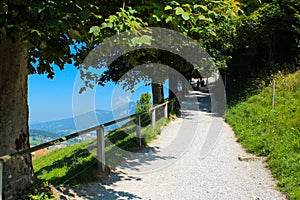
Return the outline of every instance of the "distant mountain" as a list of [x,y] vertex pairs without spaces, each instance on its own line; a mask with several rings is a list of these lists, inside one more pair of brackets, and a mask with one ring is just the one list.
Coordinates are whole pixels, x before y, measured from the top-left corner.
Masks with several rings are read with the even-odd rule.
[[33,146],[49,141],[54,140],[52,139],[56,139],[60,137],[60,135],[58,135],[58,134],[45,131],[41,130],[31,129],[30,132],[30,145]]
[[[75,132],[95,126],[117,119],[130,115],[135,113],[135,109],[136,105],[134,102],[130,102],[130,107],[125,109],[120,107],[113,111],[99,110],[92,111],[81,115],[70,118],[52,121],[32,124],[30,126],[30,135],[35,134],[40,131],[44,131],[49,133],[56,134],[60,136],[64,136],[69,134]],[[117,125],[113,125],[105,128],[105,131],[108,132],[118,127]]]
[[41,130],[31,129],[30,132],[30,136],[33,137],[38,137],[51,138],[55,138],[59,136],[58,134],[45,131]]

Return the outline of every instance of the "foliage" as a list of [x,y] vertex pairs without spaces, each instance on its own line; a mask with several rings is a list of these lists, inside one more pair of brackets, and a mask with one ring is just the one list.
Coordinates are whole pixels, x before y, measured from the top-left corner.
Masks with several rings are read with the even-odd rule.
[[249,152],[268,157],[268,165],[271,169],[273,174],[279,182],[278,188],[288,195],[290,199],[298,199],[300,196],[300,114],[300,70],[295,73],[285,76],[280,73],[274,77],[276,84],[275,109],[271,110],[272,98],[272,92],[271,85],[263,89],[259,94],[249,97],[246,101],[242,102],[235,106],[230,108],[226,116],[226,120],[233,128],[238,139]]
[[[140,2],[134,1],[126,2],[126,5],[114,14],[110,14],[101,25],[95,25],[90,30],[93,43],[101,42],[105,38],[119,33],[124,30],[137,29],[144,26],[150,26],[168,28],[178,31],[198,41],[210,54],[219,68],[227,68],[227,63],[231,58],[230,53],[233,47],[233,42],[236,35],[236,23],[239,17],[242,12],[237,1],[232,0],[220,1],[212,1],[205,0],[201,1],[153,1],[149,2],[145,1]],[[118,58],[113,63],[108,66],[105,65],[100,67],[107,67],[104,72],[100,77],[91,73],[89,69],[86,73],[84,69],[80,72],[86,84],[82,91],[88,87],[92,87],[96,83],[103,85],[109,81],[117,81],[127,72],[138,65],[148,63],[165,63],[175,68],[186,77],[190,77],[195,73],[195,69],[189,64],[183,62],[181,58],[156,49],[144,49],[127,53]],[[136,30],[137,36],[128,42],[135,46],[142,43],[151,44],[150,38]],[[126,89],[132,88],[136,81],[136,77],[128,77],[125,84]]]
[[151,96],[149,92],[142,94],[140,98],[137,102],[136,111],[137,113],[141,113],[147,111],[151,108]]
[[[262,1],[262,3],[241,0],[242,7],[246,9],[246,15],[240,17],[237,29],[237,37],[235,43],[235,49],[232,53],[232,59],[229,64],[229,67],[226,73],[227,77],[227,100],[231,105],[242,99],[260,91],[260,88],[269,83],[273,74],[279,71],[294,72],[299,68],[300,49],[299,42],[300,34],[299,30],[300,24],[300,20],[299,16],[300,5],[299,1],[289,0],[281,1],[277,0],[269,1]],[[221,75],[225,75],[225,71],[222,71]]]
[[41,182],[33,186],[32,187],[29,192],[29,194],[23,196],[22,199],[25,200],[54,200],[56,199],[53,193],[52,192],[51,187],[53,187],[46,182]]
[[198,1],[141,1],[120,2],[115,0],[113,1],[96,1],[92,0],[78,1],[68,1],[48,0],[36,1],[32,0],[22,1],[10,1],[6,0],[0,3],[0,39],[8,37],[16,41],[23,40],[23,45],[27,47],[30,59],[29,66],[31,73],[47,73],[49,78],[54,78],[53,64],[56,64],[60,69],[64,68],[65,63],[73,63],[76,67],[84,59],[90,49],[108,37],[120,32],[127,30],[140,28],[144,26],[159,26],[177,30],[199,41],[200,44],[205,46],[216,59],[217,63],[222,63],[222,68],[229,57],[225,53],[232,48],[232,41],[235,35],[235,22],[238,18],[238,14],[241,10],[238,3],[234,0],[218,1],[210,1],[206,0]]
[[199,42],[215,60],[215,62],[218,68],[225,68],[227,67],[226,63],[231,59],[229,53],[233,46],[233,41],[236,35],[236,23],[241,10],[237,1],[197,1],[190,4],[186,2],[181,4],[177,2],[173,1],[164,8],[165,12],[161,17],[166,23],[171,25],[171,27],[193,38]]
[[257,75],[261,74],[269,76],[270,74],[275,73],[279,70],[283,70],[287,68],[292,68],[295,66],[290,64],[299,62],[300,48],[299,42],[300,36],[300,5],[299,1],[289,0],[281,1],[275,0],[267,3],[263,3],[258,6],[255,6],[257,9],[240,19],[235,47],[236,49],[233,54],[233,61],[230,65],[233,67],[234,77],[238,73],[242,74],[242,76],[247,77],[247,75],[253,74]]
[[[140,19],[131,19],[134,12],[131,8],[123,9],[119,7],[123,6],[117,1],[109,1],[111,2],[90,0],[80,1],[69,1],[47,0],[37,1],[33,0],[21,1],[4,1],[0,3],[0,39],[10,38],[16,41],[22,40],[23,44],[28,50],[30,61],[28,65],[31,73],[47,73],[49,78],[54,78],[53,63],[63,70],[65,63],[72,63],[77,67],[86,56],[90,48],[93,48],[97,38],[94,37],[98,29],[96,25],[103,24],[109,21],[119,20],[128,27],[135,28],[139,27]],[[101,40],[108,36],[105,29],[101,35]],[[121,26],[118,26],[119,31],[125,30]],[[128,19],[124,20],[120,16],[126,17],[127,14]],[[117,17],[113,17],[113,13],[117,13]],[[85,45],[77,45],[82,42]],[[71,46],[76,50],[71,50]]]
[[261,3],[261,1],[259,0],[239,0],[240,4],[241,2],[241,7],[245,13],[247,15],[253,12],[257,9],[258,9]]

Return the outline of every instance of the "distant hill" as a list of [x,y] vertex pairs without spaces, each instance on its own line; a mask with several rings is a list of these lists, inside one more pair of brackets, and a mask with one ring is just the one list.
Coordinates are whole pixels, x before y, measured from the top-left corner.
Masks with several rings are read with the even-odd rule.
[[59,138],[60,136],[59,134],[53,133],[47,131],[32,129],[30,131],[30,145],[33,146],[49,141],[50,141],[54,139]]
[[[33,136],[33,134],[41,133],[46,135],[53,136],[53,134],[60,136],[64,136],[77,131],[85,129],[117,119],[130,115],[135,113],[135,103],[132,102],[130,108],[126,110],[119,108],[113,111],[99,110],[94,110],[96,111],[86,113],[75,117],[52,121],[39,123],[35,123],[30,125],[30,135]],[[107,132],[115,129],[119,126],[115,125],[111,125],[113,126],[106,127],[105,131]],[[45,131],[43,132],[40,131]]]
[[43,137],[48,138],[46,137],[50,138],[54,138],[59,136],[58,134],[45,131],[41,130],[31,129],[30,132],[30,136],[35,137]]

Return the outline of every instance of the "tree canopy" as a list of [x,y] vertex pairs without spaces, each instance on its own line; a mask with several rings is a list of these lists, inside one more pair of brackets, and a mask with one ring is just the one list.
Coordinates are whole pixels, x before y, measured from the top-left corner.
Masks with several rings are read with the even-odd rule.
[[[79,1],[69,1],[47,0],[40,1],[30,0],[23,1],[19,0],[6,0],[1,2],[0,13],[0,38],[8,37],[17,40],[22,40],[22,44],[28,48],[30,73],[47,73],[49,78],[53,78],[54,74],[53,66],[51,64],[55,63],[62,70],[66,62],[73,63],[78,66],[93,47],[107,37],[126,30],[139,28],[145,26],[156,26],[170,28],[181,32],[195,39],[211,53],[220,67],[224,67],[228,57],[225,53],[232,48],[232,40],[235,35],[235,22],[240,11],[238,2],[230,0],[222,1],[210,1],[206,0],[198,1],[122,1],[95,1],[91,0]],[[84,43],[83,47],[78,49],[76,43]],[[76,51],[71,51],[70,44],[74,47]]]

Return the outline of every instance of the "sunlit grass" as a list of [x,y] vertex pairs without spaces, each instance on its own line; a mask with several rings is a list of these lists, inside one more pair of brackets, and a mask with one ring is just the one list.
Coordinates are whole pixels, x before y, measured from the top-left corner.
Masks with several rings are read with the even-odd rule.
[[267,162],[278,182],[278,188],[288,195],[290,199],[300,199],[300,71],[286,76],[279,74],[273,78],[276,80],[275,103],[275,108],[272,110],[272,86],[264,88],[259,94],[252,96],[246,100],[229,109],[226,115],[226,120],[233,128],[240,143],[250,152],[259,155],[268,157]]
[[[33,164],[35,173],[40,180],[48,182],[55,185],[65,183],[70,184],[75,184],[92,181],[98,179],[97,172],[96,145],[96,139],[76,144],[65,148],[57,149],[47,154],[33,158]],[[106,146],[105,150],[107,155],[108,154],[112,153],[119,158],[123,158],[125,156],[124,152],[131,151],[131,152],[140,150],[136,142],[136,126],[132,120],[127,125],[112,132],[107,135],[105,140]],[[141,144],[144,146],[154,139],[161,131],[161,127],[167,124],[169,119],[161,119],[156,122],[157,129],[153,130],[151,124],[144,126],[141,130],[143,139]],[[124,159],[115,159],[115,165],[117,165]]]

